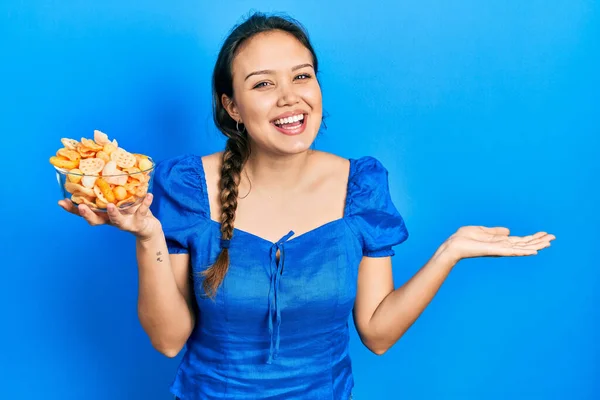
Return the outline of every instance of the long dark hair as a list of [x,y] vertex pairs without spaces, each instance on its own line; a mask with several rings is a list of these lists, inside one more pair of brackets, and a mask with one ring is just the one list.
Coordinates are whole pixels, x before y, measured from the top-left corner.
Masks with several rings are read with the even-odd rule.
[[[225,94],[229,99],[233,99],[233,88],[232,63],[241,45],[257,34],[275,30],[286,32],[292,35],[312,53],[314,72],[318,73],[318,62],[316,54],[310,42],[308,34],[304,27],[294,19],[278,15],[268,15],[258,12],[250,15],[247,19],[232,30],[224,42],[220,51],[214,68],[212,81],[213,109],[213,115],[214,121],[219,130],[228,138],[223,155],[219,186],[221,210],[220,220],[221,224],[221,240],[231,240],[233,233],[241,171],[250,154],[250,147],[247,134],[244,125],[231,118],[222,103],[222,95]],[[213,265],[202,273],[205,277],[203,285],[204,292],[213,299],[229,268],[229,255],[228,246],[222,246],[221,252]]]

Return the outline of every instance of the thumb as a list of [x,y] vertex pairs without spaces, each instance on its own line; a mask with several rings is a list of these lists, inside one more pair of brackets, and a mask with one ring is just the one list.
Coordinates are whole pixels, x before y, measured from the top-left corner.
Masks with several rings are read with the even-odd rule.
[[508,236],[510,234],[510,230],[508,228],[504,227],[488,227],[482,226],[481,228],[487,233],[489,233],[495,235],[504,235]]

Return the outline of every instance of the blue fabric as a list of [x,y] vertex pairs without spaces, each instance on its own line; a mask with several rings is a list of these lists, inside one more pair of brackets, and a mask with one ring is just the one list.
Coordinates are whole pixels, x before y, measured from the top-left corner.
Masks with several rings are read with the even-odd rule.
[[195,293],[199,311],[196,325],[186,345],[186,350],[171,388],[172,393],[182,399],[348,399],[354,384],[349,353],[349,320],[356,294],[358,267],[363,256],[382,257],[394,255],[392,246],[402,243],[408,236],[404,221],[393,204],[389,194],[387,170],[373,157],[351,159],[344,216],[298,236],[291,231],[275,243],[236,228],[230,243],[230,267],[214,301],[204,296],[201,272],[212,265],[221,251],[220,224],[211,220],[205,175],[201,158],[193,155],[185,155],[161,162],[156,167],[153,184],[154,199],[152,210],[162,223],[170,253],[189,253],[191,258]]

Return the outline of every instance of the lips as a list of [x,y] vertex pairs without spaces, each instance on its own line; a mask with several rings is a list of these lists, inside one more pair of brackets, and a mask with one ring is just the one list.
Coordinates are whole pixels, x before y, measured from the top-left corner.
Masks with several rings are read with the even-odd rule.
[[[306,127],[308,118],[309,116],[306,114],[290,113],[286,113],[289,115],[282,114],[283,117],[278,117],[270,123],[281,133],[290,136],[294,136],[303,133]],[[288,121],[292,118],[299,116],[299,115],[303,115],[303,118],[301,120],[289,122],[285,122],[280,126],[274,123],[277,121],[281,123],[281,120]]]
[[278,120],[281,119],[292,117],[299,115],[308,115],[308,112],[305,111],[301,109],[297,109],[295,110],[286,112],[277,116],[269,122],[273,123]]

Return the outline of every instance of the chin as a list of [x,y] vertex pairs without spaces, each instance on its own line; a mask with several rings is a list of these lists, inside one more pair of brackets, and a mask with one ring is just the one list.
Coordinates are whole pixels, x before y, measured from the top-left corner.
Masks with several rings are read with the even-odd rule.
[[296,140],[285,143],[278,143],[274,146],[276,151],[277,152],[283,155],[291,155],[300,154],[309,150],[312,144],[312,140],[304,140],[297,138]]

